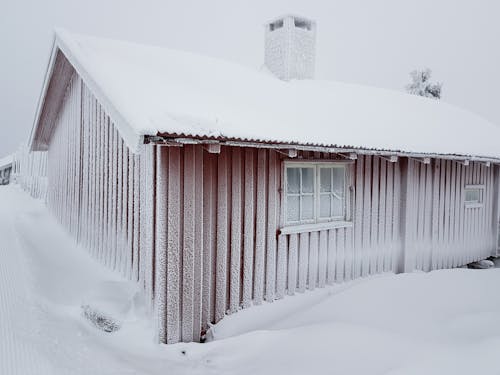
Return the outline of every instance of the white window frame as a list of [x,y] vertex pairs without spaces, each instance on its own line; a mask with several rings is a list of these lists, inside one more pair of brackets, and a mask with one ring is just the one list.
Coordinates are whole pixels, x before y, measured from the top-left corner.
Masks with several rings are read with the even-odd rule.
[[[352,211],[351,207],[352,203],[352,187],[350,184],[353,161],[312,160],[310,161],[296,160],[284,162],[282,172],[282,206],[281,233],[296,233],[308,231],[327,229],[338,227],[347,227],[352,226]],[[292,221],[288,221],[287,201],[288,193],[288,185],[287,168],[311,168],[314,170],[313,207],[313,219],[309,220]],[[325,218],[320,217],[320,168],[344,168],[344,204],[343,211],[345,213],[341,216]]]
[[[478,208],[483,207],[484,201],[484,197],[485,185],[465,185],[464,193],[463,198],[465,207],[468,208]],[[469,201],[466,200],[466,196],[467,190],[477,190],[479,193],[479,200]]]

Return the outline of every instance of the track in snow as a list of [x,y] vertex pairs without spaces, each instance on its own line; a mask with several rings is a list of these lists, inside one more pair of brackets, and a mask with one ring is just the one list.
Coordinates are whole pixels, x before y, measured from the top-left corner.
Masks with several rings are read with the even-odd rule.
[[38,341],[42,338],[37,336],[37,323],[34,308],[30,303],[29,275],[27,275],[23,257],[20,253],[14,227],[12,207],[8,202],[13,196],[3,193],[8,190],[2,186],[0,193],[0,374],[11,375],[19,374],[26,375],[34,374],[40,375],[53,373],[51,364],[38,350]]

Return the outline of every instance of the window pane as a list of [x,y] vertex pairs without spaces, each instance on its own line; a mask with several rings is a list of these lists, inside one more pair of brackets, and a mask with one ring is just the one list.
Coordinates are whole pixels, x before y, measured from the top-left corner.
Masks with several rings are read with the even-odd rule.
[[343,217],[345,216],[344,211],[344,204],[345,204],[343,199],[339,199],[335,197],[333,197],[333,204],[332,213],[332,217]]
[[322,194],[320,197],[320,217],[323,218],[327,218],[331,217],[331,212],[330,214],[331,208],[331,195],[329,194]]
[[312,195],[308,195],[306,196],[302,196],[302,209],[301,211],[302,215],[301,219],[304,220],[309,220],[314,218],[314,200]]
[[331,182],[332,168],[320,168],[320,192],[330,192],[331,190]]
[[288,222],[293,221],[299,221],[300,219],[299,212],[299,196],[288,196],[287,199],[287,220]]
[[465,200],[466,202],[479,203],[480,201],[480,190],[478,189],[466,189],[465,194]]
[[343,167],[341,168],[334,168],[332,169],[333,175],[333,191],[336,196],[342,198],[344,197],[345,179],[345,168]]
[[299,193],[300,191],[300,175],[299,177],[300,169],[298,168],[287,168],[287,192],[290,193]]
[[312,168],[301,168],[302,172],[302,193],[313,193],[314,189],[314,169]]

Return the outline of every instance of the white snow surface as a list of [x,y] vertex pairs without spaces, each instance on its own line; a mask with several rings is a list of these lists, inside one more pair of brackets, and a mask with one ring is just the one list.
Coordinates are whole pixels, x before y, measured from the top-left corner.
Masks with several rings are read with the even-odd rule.
[[2,168],[11,165],[13,162],[13,155],[8,155],[0,159],[0,168]]
[[[15,185],[0,186],[0,374],[18,375],[103,374],[274,374],[347,374],[352,375],[383,374],[499,374],[500,362],[496,359],[500,346],[500,299],[498,292],[500,269],[477,270],[459,269],[397,275],[387,274],[317,290],[243,310],[224,319],[212,329],[216,340],[205,344],[154,345],[151,326],[141,307],[142,301],[135,285],[122,279],[96,262],[83,250],[76,247],[71,239],[54,220],[42,203],[29,197]],[[95,328],[82,317],[80,306],[84,302],[95,304],[100,308],[120,315],[123,324],[120,330],[110,335]]]
[[313,80],[298,80],[285,82],[260,71],[217,59],[169,49],[79,35],[59,29],[56,33],[56,47],[61,49],[102,103],[116,123],[129,147],[136,151],[143,135],[154,135],[161,133],[198,137],[217,137],[255,141],[273,142],[436,154],[451,154],[500,158],[500,152],[497,141],[500,137],[500,128],[474,114],[443,102],[389,90],[344,83]]

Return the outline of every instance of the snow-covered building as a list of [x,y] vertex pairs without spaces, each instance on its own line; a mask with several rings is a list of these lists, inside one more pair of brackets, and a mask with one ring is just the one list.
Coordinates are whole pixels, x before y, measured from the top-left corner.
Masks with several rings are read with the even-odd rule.
[[406,272],[456,267],[497,253],[500,149],[500,129],[478,116],[445,103],[382,89],[314,80],[315,23],[303,17],[285,16],[266,24],[266,63],[274,75],[205,56],[57,31],[30,141],[31,151],[48,151],[48,206],[78,242],[103,263],[143,285],[156,325],[160,342],[198,341],[208,326],[241,309],[319,287],[382,272]]
[[12,170],[13,160],[11,155],[10,155],[0,159],[0,185],[6,185],[10,183],[10,181]]

